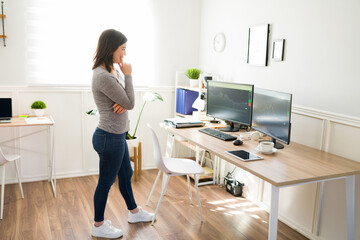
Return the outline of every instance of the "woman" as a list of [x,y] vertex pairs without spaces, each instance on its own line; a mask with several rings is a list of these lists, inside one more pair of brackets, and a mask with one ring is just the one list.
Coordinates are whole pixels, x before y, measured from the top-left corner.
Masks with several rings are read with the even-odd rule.
[[[131,65],[123,62],[123,59],[126,54],[126,45],[127,39],[122,33],[112,29],[103,32],[100,36],[94,60],[92,86],[92,90],[95,102],[99,111],[100,119],[98,126],[93,135],[93,147],[98,154],[100,159],[99,166],[99,178],[94,197],[95,221],[92,227],[92,235],[96,237],[113,238],[118,238],[122,236],[122,230],[113,227],[110,220],[104,221],[104,216],[105,208],[109,191],[117,176],[120,191],[124,199],[129,211],[128,220],[131,223],[151,221],[154,214],[146,212],[137,206],[133,194],[131,182],[132,171],[126,139],[127,132],[129,131],[129,122],[127,110],[131,110],[134,106],[134,92],[131,73],[132,69]],[[121,77],[119,73],[114,67],[114,63],[118,64],[124,76],[125,80]]]

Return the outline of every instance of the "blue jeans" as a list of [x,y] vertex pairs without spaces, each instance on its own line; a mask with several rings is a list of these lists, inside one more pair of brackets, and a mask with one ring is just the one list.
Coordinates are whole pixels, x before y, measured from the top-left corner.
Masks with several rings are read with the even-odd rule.
[[98,154],[100,159],[99,164],[99,180],[95,191],[94,198],[95,221],[100,222],[104,220],[104,213],[109,191],[117,176],[118,176],[118,182],[119,188],[127,206],[128,210],[132,210],[138,207],[134,198],[131,183],[131,179],[133,172],[131,167],[129,153],[126,138],[127,133],[119,134],[113,134],[97,128],[93,135],[92,141],[94,149]]

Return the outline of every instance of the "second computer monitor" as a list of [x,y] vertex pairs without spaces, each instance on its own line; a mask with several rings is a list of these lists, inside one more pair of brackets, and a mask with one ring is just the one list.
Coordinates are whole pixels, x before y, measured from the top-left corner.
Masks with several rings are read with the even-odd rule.
[[[254,85],[236,83],[224,82],[212,81],[208,81],[207,90],[207,115],[212,117],[221,119],[227,121],[231,123],[231,127],[234,128],[233,123],[237,123],[249,126],[251,126],[252,118],[252,108]],[[237,129],[232,129],[233,132]]]
[[291,120],[292,94],[288,93],[278,92],[276,91],[258,88],[255,88],[254,95],[253,118],[252,128],[267,135],[271,137],[275,145],[275,148],[283,148],[283,145],[275,141],[278,140],[289,145],[290,141]]

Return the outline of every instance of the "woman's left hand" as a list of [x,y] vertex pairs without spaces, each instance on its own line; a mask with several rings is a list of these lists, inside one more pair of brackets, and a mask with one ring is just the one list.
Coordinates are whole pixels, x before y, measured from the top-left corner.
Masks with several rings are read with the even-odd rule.
[[121,114],[125,112],[127,110],[118,104],[116,102],[113,106],[113,109],[114,113],[119,114]]

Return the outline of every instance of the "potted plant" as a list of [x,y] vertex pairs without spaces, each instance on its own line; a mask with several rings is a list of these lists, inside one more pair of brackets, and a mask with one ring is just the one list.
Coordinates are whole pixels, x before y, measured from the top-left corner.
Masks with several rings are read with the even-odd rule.
[[191,69],[187,69],[187,72],[186,70],[185,74],[189,79],[189,83],[191,87],[197,87],[199,83],[198,84],[198,80],[200,76],[200,74],[203,72],[199,69],[195,68],[189,68]]
[[127,135],[127,139],[131,140],[132,139],[136,138],[136,133],[141,116],[145,106],[147,102],[152,102],[158,100],[164,101],[163,100],[163,99],[160,94],[159,94],[155,92],[146,92],[143,97],[144,102],[141,109],[137,122],[134,132],[132,135],[129,132]]
[[46,107],[46,105],[43,101],[39,100],[38,100],[34,102],[33,102],[31,106],[31,110],[32,108],[34,112],[37,117],[40,117],[44,115],[44,111]]

